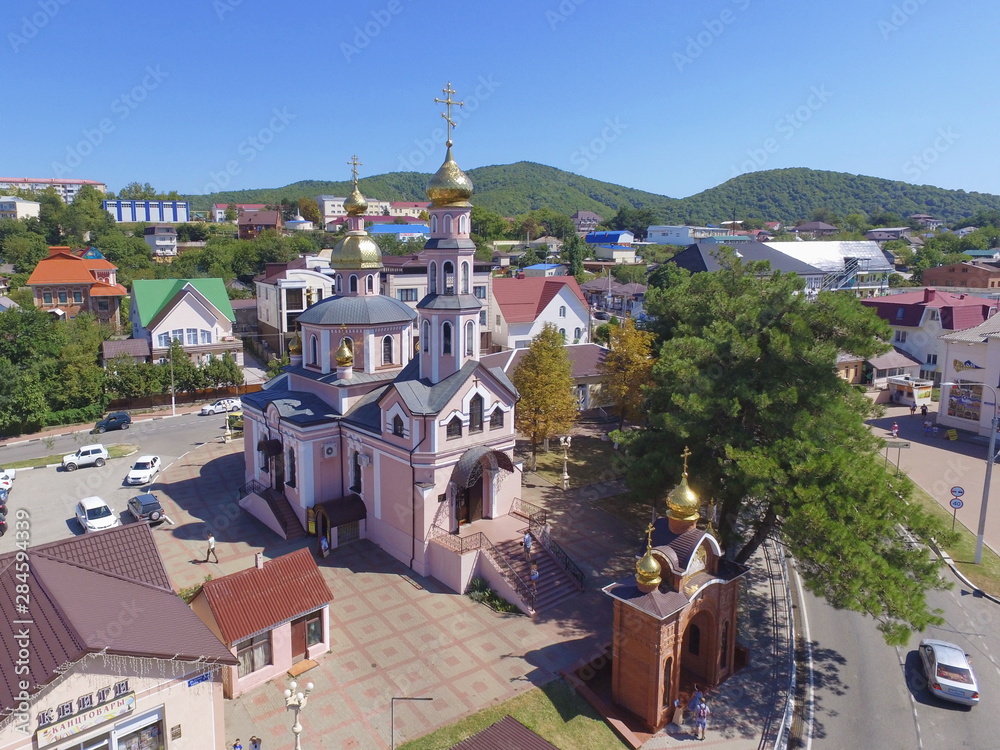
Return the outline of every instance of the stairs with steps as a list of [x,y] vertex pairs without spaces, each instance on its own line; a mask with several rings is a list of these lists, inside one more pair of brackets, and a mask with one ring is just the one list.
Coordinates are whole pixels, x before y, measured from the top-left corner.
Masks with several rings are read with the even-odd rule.
[[306,533],[302,525],[284,494],[272,488],[268,488],[261,494],[277,517],[286,534],[285,538],[289,541],[305,537]]
[[[532,547],[531,560],[537,564],[539,573],[536,585],[535,611],[540,612],[556,605],[578,593],[579,589],[573,579],[567,575],[553,557],[535,538]],[[497,550],[506,557],[508,562],[516,572],[526,583],[530,582],[530,564],[526,559],[521,541],[518,539],[495,543]]]

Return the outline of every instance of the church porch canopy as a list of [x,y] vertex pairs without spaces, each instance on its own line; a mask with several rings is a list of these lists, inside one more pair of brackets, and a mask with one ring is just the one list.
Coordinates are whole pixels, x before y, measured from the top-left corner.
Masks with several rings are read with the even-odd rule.
[[460,459],[454,468],[450,480],[457,488],[464,489],[470,487],[475,484],[482,475],[484,463],[494,470],[499,469],[513,474],[514,468],[512,461],[505,453],[483,446],[477,446],[468,450]]

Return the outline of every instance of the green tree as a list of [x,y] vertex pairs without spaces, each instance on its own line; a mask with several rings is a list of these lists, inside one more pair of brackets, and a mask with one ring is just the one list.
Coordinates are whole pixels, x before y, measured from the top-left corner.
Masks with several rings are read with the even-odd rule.
[[564,346],[563,337],[554,325],[546,324],[538,335],[533,339],[530,347],[512,374],[512,381],[518,391],[520,398],[515,413],[516,428],[528,438],[531,452],[531,471],[537,467],[537,450],[540,443],[548,438],[569,431],[578,416],[578,406],[574,395],[571,364]]
[[121,199],[126,199],[149,200],[157,198],[157,192],[148,182],[143,184],[134,181],[129,183],[119,191],[118,197]]
[[299,214],[305,219],[314,223],[314,226],[321,227],[322,223],[322,219],[317,202],[313,199],[306,197],[299,197],[297,204]]
[[226,352],[222,357],[213,358],[203,369],[205,381],[214,387],[226,387],[242,385],[244,381],[244,373],[230,354]]
[[579,236],[574,233],[567,236],[563,243],[562,250],[562,256],[569,269],[569,275],[575,276],[579,282],[585,273],[583,262],[586,249],[584,241]]
[[859,233],[863,234],[871,228],[866,217],[863,213],[854,212],[846,215],[843,220],[842,224],[842,228],[848,232]]
[[171,343],[167,355],[167,362],[156,366],[160,370],[158,379],[162,386],[163,392],[169,393],[172,385],[174,392],[192,392],[205,387],[205,379],[202,370],[190,359],[181,342],[175,338]]
[[625,284],[630,283],[644,283],[646,279],[646,267],[644,264],[634,265],[626,265],[618,264],[613,267],[611,272],[617,282]]
[[643,412],[644,390],[649,383],[653,363],[652,348],[655,337],[652,333],[636,329],[632,319],[626,319],[621,325],[608,327],[609,351],[598,368],[603,377],[602,392],[614,405],[619,417],[619,430],[623,427],[626,420],[636,420]]
[[235,222],[238,217],[238,210],[236,204],[230,203],[225,210],[224,217],[227,222]]
[[0,434],[7,436],[36,431],[42,426],[47,409],[47,405],[38,374],[33,370],[20,368],[5,357],[0,356],[0,381],[5,385],[0,391]]
[[647,306],[662,344],[647,399],[650,429],[627,433],[630,485],[645,498],[658,496],[680,476],[680,453],[688,444],[693,450],[690,469],[692,487],[715,504],[719,532],[735,560],[744,563],[766,537],[776,533],[795,556],[807,587],[835,606],[865,613],[874,618],[888,643],[905,644],[911,632],[941,621],[926,603],[925,590],[947,586],[924,548],[911,549],[899,535],[898,526],[906,526],[920,539],[948,537],[948,531],[908,499],[910,480],[884,472],[880,441],[864,424],[874,411],[871,401],[836,375],[835,360],[841,350],[868,358],[888,348],[889,327],[850,295],[823,292],[811,303],[801,294],[803,282],[791,274],[769,273],[766,263],[743,263],[730,251],[725,251],[719,272],[676,276],[669,286],[649,291]]
[[645,239],[649,225],[657,224],[655,212],[649,208],[638,209],[627,205],[619,208],[615,215],[601,224],[602,228],[609,230],[630,230],[638,241]]
[[500,214],[477,205],[472,207],[471,214],[471,223],[472,235],[484,242],[491,242],[495,240],[503,239],[508,236],[511,227],[510,222]]
[[48,244],[41,235],[32,233],[10,236],[3,240],[0,254],[5,262],[12,264],[18,273],[29,273],[33,270],[37,263],[48,255]]
[[146,372],[141,364],[128,354],[121,354],[106,363],[105,391],[110,396],[117,398],[135,399],[148,395],[158,390],[159,383],[157,380],[157,388],[151,390]]

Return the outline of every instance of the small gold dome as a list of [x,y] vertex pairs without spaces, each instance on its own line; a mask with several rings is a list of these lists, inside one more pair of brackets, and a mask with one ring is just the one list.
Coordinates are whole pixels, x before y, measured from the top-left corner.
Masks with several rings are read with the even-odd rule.
[[451,148],[449,143],[444,163],[431,178],[426,187],[426,193],[432,202],[434,206],[457,205],[462,206],[467,204],[473,193],[473,186],[471,180],[458,166],[453,158]]
[[681,482],[667,495],[668,518],[678,521],[689,522],[696,522],[700,515],[700,501],[697,495],[689,486],[687,480],[688,475],[687,466],[687,459],[691,454],[687,446],[682,454],[684,464]]
[[661,578],[662,566],[653,554],[649,547],[645,554],[636,564],[636,580],[638,585],[641,590],[647,593],[658,587],[661,582]]
[[350,232],[332,250],[329,257],[330,267],[334,269],[355,270],[378,270],[382,268],[380,248],[370,236],[363,232]]
[[361,193],[355,183],[352,191],[349,197],[345,199],[344,206],[345,212],[350,216],[360,216],[364,214],[368,207],[367,201]]
[[347,342],[347,338],[344,338],[335,354],[335,359],[338,367],[347,367],[353,365],[354,358],[353,353]]
[[288,345],[288,350],[290,354],[295,355],[301,354],[302,348],[301,340],[297,331],[295,335]]

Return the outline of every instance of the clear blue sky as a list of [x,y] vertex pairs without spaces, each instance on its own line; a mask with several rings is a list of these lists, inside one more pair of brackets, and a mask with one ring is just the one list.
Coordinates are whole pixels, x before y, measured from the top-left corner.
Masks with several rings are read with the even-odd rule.
[[468,106],[460,114],[454,155],[464,168],[529,160],[615,183],[678,198],[700,192],[748,170],[801,166],[1000,194],[1000,171],[996,165],[1000,100],[996,95],[1000,6],[995,0],[842,0],[835,2],[768,0],[631,1],[565,0],[320,2],[275,3],[262,0],[178,0],[172,3],[65,0],[8,0],[3,14],[4,138],[0,176],[68,176],[104,180],[113,191],[134,180],[189,194],[227,188],[279,187],[301,179],[347,180],[351,154],[360,155],[362,176],[407,169],[434,171],[443,157],[441,106],[432,101],[449,79]]

